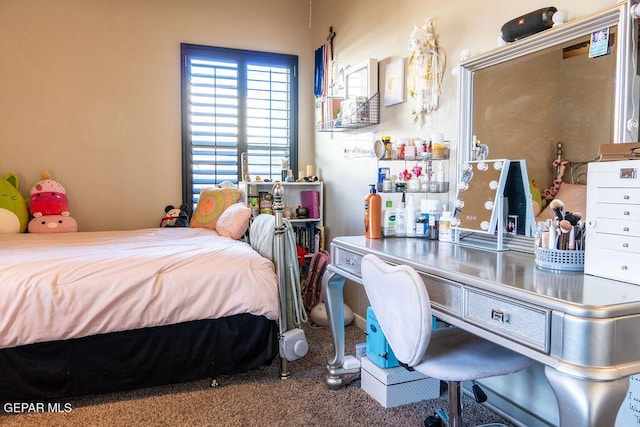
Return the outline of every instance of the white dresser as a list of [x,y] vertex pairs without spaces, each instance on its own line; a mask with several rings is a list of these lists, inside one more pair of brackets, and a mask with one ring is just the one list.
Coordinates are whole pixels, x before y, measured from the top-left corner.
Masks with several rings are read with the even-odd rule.
[[640,284],[640,161],[632,160],[603,162],[590,163],[588,170],[585,264],[585,273],[611,279]]

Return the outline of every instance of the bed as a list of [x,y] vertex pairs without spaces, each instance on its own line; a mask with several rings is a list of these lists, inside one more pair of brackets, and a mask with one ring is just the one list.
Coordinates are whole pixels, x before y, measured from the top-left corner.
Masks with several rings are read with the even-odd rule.
[[[86,232],[55,234],[0,234],[0,399],[49,399],[82,394],[109,392],[232,374],[271,363],[278,355],[278,339],[283,330],[279,320],[283,295],[279,278],[279,258],[275,263],[256,252],[248,243],[220,235],[214,229],[190,228],[158,228],[126,231]],[[281,226],[281,212],[277,212],[275,235]]]

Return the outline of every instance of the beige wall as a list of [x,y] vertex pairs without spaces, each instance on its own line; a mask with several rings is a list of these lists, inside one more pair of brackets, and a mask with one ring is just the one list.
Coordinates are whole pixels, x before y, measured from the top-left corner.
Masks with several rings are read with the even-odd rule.
[[46,169],[66,187],[72,213],[82,231],[157,227],[167,204],[179,204],[181,199],[180,42],[267,51],[299,55],[300,83],[300,165],[313,159],[312,96],[313,60],[308,2],[300,0],[234,1],[200,0],[0,0],[0,177],[11,171],[19,175],[21,192],[25,195]]
[[[381,124],[367,129],[371,136],[391,135],[395,137],[428,136],[434,132],[443,132],[455,147],[456,142],[457,100],[457,81],[450,70],[460,62],[460,52],[467,48],[473,56],[496,47],[501,26],[507,21],[530,11],[549,6],[544,0],[530,0],[526,2],[513,2],[506,0],[474,2],[459,0],[444,1],[424,0],[369,1],[361,0],[327,0],[320,2],[315,0],[313,10],[313,46],[317,47],[326,41],[329,25],[338,33],[334,40],[335,54],[340,67],[357,64],[369,57],[377,58],[380,62],[380,81],[384,80],[384,65],[392,60],[409,57],[409,36],[415,24],[421,27],[427,19],[432,20],[439,45],[447,53],[447,63],[439,109],[427,116],[424,126],[420,129],[411,121],[411,102],[381,108]],[[316,133],[316,162],[325,183],[325,221],[330,236],[362,234],[363,199],[368,189],[368,185],[376,180],[377,163],[374,158],[345,159],[342,153],[362,132],[344,132],[340,133]],[[563,0],[555,2],[554,7],[568,12],[569,19],[575,19],[615,4],[608,0],[587,0],[580,2]],[[362,316],[365,312],[367,301],[359,287],[346,286],[346,300]]]
[[[460,51],[468,48],[472,56],[485,52],[497,46],[497,40],[502,24],[519,15],[550,5],[543,0],[530,0],[526,2],[514,2],[506,0],[471,2],[460,0],[445,1],[423,0],[370,1],[360,0],[325,0],[321,2],[315,0],[313,8],[313,47],[324,43],[330,24],[338,34],[334,40],[336,58],[342,68],[356,64],[371,56],[380,60],[380,82],[384,77],[384,64],[399,58],[406,58],[410,55],[408,40],[414,25],[420,26],[428,19],[432,20],[440,46],[446,51],[448,61],[443,83],[443,94],[440,100],[440,108],[428,116],[423,127],[419,129],[411,121],[411,106],[409,102],[389,107],[381,107],[381,124],[367,129],[380,135],[387,134],[397,137],[428,136],[434,132],[441,132],[456,145],[457,81],[450,71],[460,60]],[[359,132],[332,133],[316,133],[316,162],[323,173],[322,177],[326,184],[326,222],[332,236],[362,233],[362,200],[368,189],[368,184],[376,181],[376,159],[346,159],[341,154]],[[580,17],[615,4],[609,0],[587,0],[580,2],[561,0],[554,3],[555,7],[568,12],[569,19]],[[349,182],[349,187],[344,187],[343,182]]]

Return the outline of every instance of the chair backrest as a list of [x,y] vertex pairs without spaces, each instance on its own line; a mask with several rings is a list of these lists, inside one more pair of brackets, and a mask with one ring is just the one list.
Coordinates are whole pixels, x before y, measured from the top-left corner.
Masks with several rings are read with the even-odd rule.
[[375,255],[369,254],[364,257],[361,264],[361,269],[363,284],[368,298],[380,326],[394,353],[398,360],[410,366],[414,366],[420,363],[428,346],[431,337],[432,315],[428,293],[424,283],[418,273],[412,267],[405,265],[393,266],[384,262]]

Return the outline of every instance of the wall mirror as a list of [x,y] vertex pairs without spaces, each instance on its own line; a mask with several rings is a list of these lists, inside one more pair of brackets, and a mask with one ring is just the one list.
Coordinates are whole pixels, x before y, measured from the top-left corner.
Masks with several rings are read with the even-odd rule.
[[[500,47],[462,63],[458,74],[459,112],[459,124],[458,171],[462,174],[465,163],[470,160],[474,138],[487,145],[492,156],[496,158],[525,159],[529,178],[535,178],[540,188],[550,187],[555,176],[555,170],[552,164],[556,156],[557,143],[562,142],[564,158],[572,162],[583,162],[596,159],[600,143],[638,141],[637,127],[640,83],[636,74],[638,57],[637,26],[630,14],[628,3],[619,3],[614,6]],[[589,58],[589,45],[592,34],[605,28],[610,31],[609,54],[593,58]]]

